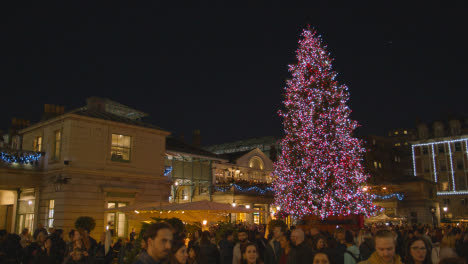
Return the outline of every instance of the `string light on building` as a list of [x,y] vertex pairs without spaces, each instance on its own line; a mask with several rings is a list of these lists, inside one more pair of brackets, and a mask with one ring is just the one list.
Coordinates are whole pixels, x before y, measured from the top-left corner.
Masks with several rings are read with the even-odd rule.
[[0,152],[0,159],[5,162],[10,163],[20,163],[24,164],[31,163],[38,161],[42,156],[42,154],[40,153],[29,153],[25,154],[15,153],[13,154],[4,152]]

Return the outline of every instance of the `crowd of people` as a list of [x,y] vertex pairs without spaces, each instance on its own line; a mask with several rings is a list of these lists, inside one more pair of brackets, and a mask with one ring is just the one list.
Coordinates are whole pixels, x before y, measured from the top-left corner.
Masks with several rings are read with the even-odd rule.
[[[113,242],[111,232],[103,232],[98,242],[89,235],[90,230],[81,229],[79,230],[71,230],[65,239],[63,230],[51,228],[47,231],[40,223],[32,235],[26,227],[19,235],[14,233],[7,233],[6,230],[0,230],[0,263],[45,264],[86,264],[90,263],[101,264],[109,264],[115,261],[119,263],[125,253],[129,251],[133,244],[129,241],[124,245],[121,238]],[[134,231],[131,236],[135,236]]]
[[[132,232],[127,240],[113,238],[110,232],[104,232],[97,243],[89,234],[89,230],[71,230],[65,242],[63,231],[59,229],[51,229],[47,231],[40,225],[31,236],[26,228],[20,235],[0,230],[0,263],[55,263],[106,264],[115,263],[160,264],[164,263],[179,264],[298,264],[306,263],[321,264],[403,264],[468,264],[468,229],[465,225],[437,227],[418,225],[396,225],[370,226],[359,229],[349,229],[337,228],[333,233],[320,231],[318,227],[288,227],[278,222],[268,227],[269,233],[265,236],[265,226],[240,224],[231,229],[221,230],[216,225],[204,231],[199,229],[190,234],[174,229],[170,224],[163,222],[151,224],[141,233],[141,240],[137,239],[136,233]],[[131,260],[127,257],[132,250],[138,253]]]
[[216,241],[215,234],[212,229],[202,232],[198,229],[190,238],[189,242],[185,243],[183,239],[186,235],[173,233],[171,227],[163,222],[151,226],[144,234],[142,251],[134,263],[139,264],[157,263],[188,264],[301,264],[305,263],[322,264],[375,264],[379,263],[386,264],[451,264],[468,264],[468,229],[464,226],[454,226],[448,225],[443,228],[433,228],[429,226],[416,225],[412,226],[371,226],[356,230],[346,230],[342,228],[338,228],[332,233],[320,231],[317,227],[308,228],[298,227],[289,229],[282,225],[270,227],[271,231],[265,239],[262,226],[253,226],[241,227],[234,232],[227,230],[220,241]]

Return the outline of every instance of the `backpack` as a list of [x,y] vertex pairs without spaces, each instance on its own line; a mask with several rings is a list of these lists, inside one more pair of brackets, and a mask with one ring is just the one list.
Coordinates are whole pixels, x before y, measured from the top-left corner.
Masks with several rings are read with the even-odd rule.
[[347,249],[345,251],[345,255],[347,252],[355,261],[357,264],[360,260],[361,262],[360,255],[357,256],[357,257],[351,252]]

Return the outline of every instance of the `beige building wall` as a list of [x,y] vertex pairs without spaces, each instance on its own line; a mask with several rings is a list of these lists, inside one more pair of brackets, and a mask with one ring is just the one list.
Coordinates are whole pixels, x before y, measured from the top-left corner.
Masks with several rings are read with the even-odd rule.
[[[130,125],[72,114],[66,114],[57,118],[37,124],[23,130],[23,149],[33,150],[34,137],[42,136],[42,150],[45,154],[44,170],[39,190],[38,221],[47,223],[49,208],[49,201],[53,199],[55,203],[54,214],[54,227],[64,229],[65,233],[74,228],[74,221],[80,216],[92,216],[96,221],[96,227],[92,234],[95,238],[99,238],[99,233],[105,231],[106,225],[106,206],[109,201],[127,202],[128,204],[167,201],[170,193],[170,187],[168,179],[164,176],[165,138],[169,133],[165,131]],[[111,140],[112,134],[131,136],[130,162],[111,161]],[[53,159],[55,140],[55,131],[61,131],[60,157],[57,161]],[[54,182],[58,177],[69,178],[69,182],[62,185],[61,191],[56,191]],[[130,221],[128,225],[128,234],[132,227],[139,229],[139,224]]]

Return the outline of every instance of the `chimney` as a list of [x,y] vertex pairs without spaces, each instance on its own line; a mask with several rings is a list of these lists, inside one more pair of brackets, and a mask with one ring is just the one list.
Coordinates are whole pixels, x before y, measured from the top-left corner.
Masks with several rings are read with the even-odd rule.
[[195,129],[193,132],[192,145],[197,146],[195,147],[200,147],[201,145],[201,140],[200,131],[199,129]]
[[57,105],[51,104],[44,104],[44,111],[41,119],[42,121],[50,119],[60,115],[64,114],[64,106]]

